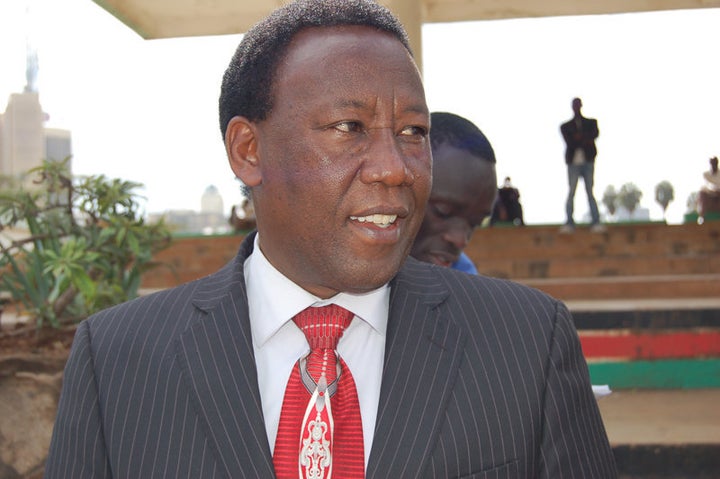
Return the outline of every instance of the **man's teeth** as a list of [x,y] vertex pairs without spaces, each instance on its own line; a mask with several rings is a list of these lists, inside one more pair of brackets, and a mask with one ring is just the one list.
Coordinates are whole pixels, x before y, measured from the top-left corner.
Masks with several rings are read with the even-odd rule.
[[375,215],[361,216],[363,217],[355,216],[351,216],[350,219],[362,223],[366,222],[373,223],[380,227],[387,227],[394,223],[397,218],[397,215],[393,215],[373,214]]

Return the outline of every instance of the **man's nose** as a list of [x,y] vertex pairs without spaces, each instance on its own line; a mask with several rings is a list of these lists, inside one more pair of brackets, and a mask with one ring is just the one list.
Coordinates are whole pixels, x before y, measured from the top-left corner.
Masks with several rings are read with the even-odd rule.
[[408,159],[405,155],[399,142],[391,128],[381,128],[371,131],[371,137],[372,145],[367,152],[361,172],[361,180],[367,184],[380,183],[390,186],[411,185],[415,179],[414,174],[408,165]]
[[465,221],[458,218],[453,218],[451,227],[447,229],[443,236],[444,239],[460,250],[463,250],[467,245],[470,239],[472,232],[471,228],[467,225]]

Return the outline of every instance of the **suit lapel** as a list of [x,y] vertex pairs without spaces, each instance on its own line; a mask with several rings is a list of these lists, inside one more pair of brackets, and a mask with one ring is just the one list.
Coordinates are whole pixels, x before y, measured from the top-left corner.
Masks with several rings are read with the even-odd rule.
[[433,451],[461,360],[465,339],[457,325],[442,313],[442,305],[449,295],[448,287],[430,272],[432,268],[409,258],[405,266],[393,281],[392,285],[384,367],[376,428],[366,477],[419,477]]
[[[442,305],[449,295],[446,285],[430,272],[430,267],[409,258],[406,265],[392,282],[384,368],[376,427],[366,477],[419,477],[434,449],[463,353],[464,337],[457,325],[442,314]],[[178,360],[202,424],[219,463],[229,478],[274,477],[271,452],[267,442],[254,358],[242,265],[252,249],[253,235],[244,241],[236,259],[216,274],[204,279],[194,299],[196,320],[181,336],[176,348]]]
[[272,458],[265,429],[254,358],[242,264],[252,250],[252,234],[244,242],[240,252],[234,261],[217,273],[203,280],[193,300],[197,317],[190,328],[183,333],[177,345],[177,357],[207,435],[216,455],[218,462],[230,478],[273,477]]

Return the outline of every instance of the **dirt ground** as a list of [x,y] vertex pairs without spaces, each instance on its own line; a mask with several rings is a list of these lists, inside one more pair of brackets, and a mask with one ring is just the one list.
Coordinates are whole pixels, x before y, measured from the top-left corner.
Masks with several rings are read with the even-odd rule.
[[76,330],[76,325],[62,327],[61,329],[47,328],[38,331],[32,324],[15,323],[8,325],[4,325],[0,331],[0,356],[11,356],[29,354],[40,354],[46,357],[58,357],[67,356]]

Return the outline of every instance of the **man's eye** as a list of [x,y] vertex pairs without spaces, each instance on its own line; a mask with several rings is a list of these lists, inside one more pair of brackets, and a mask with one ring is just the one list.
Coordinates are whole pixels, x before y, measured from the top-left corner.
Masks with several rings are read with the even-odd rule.
[[427,128],[420,126],[413,125],[405,127],[401,132],[401,135],[410,136],[419,136],[423,137],[427,135],[428,131]]
[[446,219],[452,217],[452,212],[451,208],[446,205],[429,202],[431,208],[435,215],[443,219]]
[[359,122],[351,121],[346,121],[335,124],[333,127],[337,130],[347,133],[354,132],[358,132],[362,131],[362,126]]

